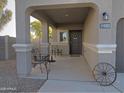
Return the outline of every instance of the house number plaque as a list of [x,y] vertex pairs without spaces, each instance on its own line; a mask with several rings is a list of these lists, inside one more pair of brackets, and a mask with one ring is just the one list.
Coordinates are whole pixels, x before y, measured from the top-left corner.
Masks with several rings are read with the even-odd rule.
[[100,26],[101,29],[111,29],[111,23],[101,23]]

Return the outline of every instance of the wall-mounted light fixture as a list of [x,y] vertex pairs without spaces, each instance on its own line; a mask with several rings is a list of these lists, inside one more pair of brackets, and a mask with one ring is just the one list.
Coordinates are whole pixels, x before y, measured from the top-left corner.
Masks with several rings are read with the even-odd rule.
[[109,19],[109,14],[107,12],[103,12],[102,17],[103,15],[103,20],[106,21],[110,20]]

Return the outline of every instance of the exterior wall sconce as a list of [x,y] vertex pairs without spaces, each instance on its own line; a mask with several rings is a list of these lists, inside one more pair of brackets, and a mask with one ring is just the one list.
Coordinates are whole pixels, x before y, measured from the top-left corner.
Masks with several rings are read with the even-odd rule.
[[102,16],[103,14],[103,19],[104,21],[108,21],[109,19],[109,14],[107,12],[103,12]]

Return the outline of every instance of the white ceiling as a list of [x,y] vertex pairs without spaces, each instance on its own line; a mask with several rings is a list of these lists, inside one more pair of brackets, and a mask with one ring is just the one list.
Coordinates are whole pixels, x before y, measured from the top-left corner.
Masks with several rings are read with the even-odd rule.
[[60,9],[49,9],[41,10],[37,10],[34,12],[39,14],[37,15],[45,15],[46,16],[57,25],[58,23],[58,25],[65,24],[83,24],[85,22],[85,18],[86,19],[90,9],[92,8],[85,7],[81,7],[79,8],[66,8],[62,9],[64,8]]

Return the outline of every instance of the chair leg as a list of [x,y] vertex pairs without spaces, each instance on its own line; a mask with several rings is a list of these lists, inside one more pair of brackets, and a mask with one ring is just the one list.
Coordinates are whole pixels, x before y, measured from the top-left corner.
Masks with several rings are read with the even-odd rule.
[[46,78],[48,81],[48,69],[47,62],[45,62],[45,65],[44,63],[46,70],[47,74],[47,78]]
[[40,64],[41,75],[43,72],[42,65]]

